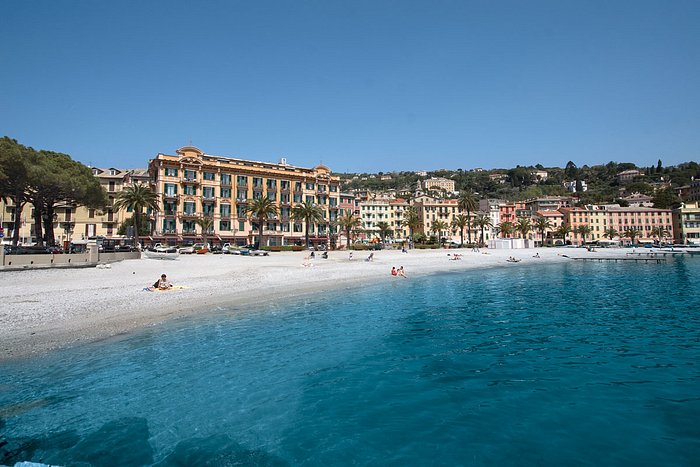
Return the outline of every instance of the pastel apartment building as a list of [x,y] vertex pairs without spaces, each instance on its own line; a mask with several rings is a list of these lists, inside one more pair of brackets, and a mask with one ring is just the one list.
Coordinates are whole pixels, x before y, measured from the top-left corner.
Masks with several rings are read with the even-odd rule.
[[278,164],[210,155],[195,147],[187,146],[177,150],[175,155],[159,154],[149,162],[149,171],[154,191],[158,194],[160,207],[152,216],[155,226],[153,240],[172,244],[198,241],[202,232],[196,220],[206,217],[213,219],[214,227],[210,235],[212,239],[242,245],[257,242],[258,228],[247,209],[252,200],[265,197],[273,201],[279,213],[265,222],[263,230],[265,244],[270,246],[303,243],[305,232],[304,222],[292,218],[292,208],[304,202],[313,202],[323,209],[324,221],[308,227],[313,244],[328,243],[330,226],[338,217],[340,206],[340,178],[332,175],[328,167],[321,165],[309,169],[288,165],[284,159]]
[[691,201],[680,204],[682,205],[673,210],[673,235],[674,243],[681,244],[695,244],[700,245],[700,203],[697,201]]

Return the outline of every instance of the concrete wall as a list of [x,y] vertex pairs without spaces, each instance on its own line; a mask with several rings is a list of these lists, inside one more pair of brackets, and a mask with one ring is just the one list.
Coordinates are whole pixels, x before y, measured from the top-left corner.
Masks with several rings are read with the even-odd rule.
[[74,254],[64,254],[16,255],[4,255],[0,254],[0,269],[12,269],[17,268],[26,269],[39,268],[83,266],[93,266],[99,263],[110,263],[130,259],[136,259],[140,258],[140,252],[106,253],[97,253],[93,250],[86,253]]

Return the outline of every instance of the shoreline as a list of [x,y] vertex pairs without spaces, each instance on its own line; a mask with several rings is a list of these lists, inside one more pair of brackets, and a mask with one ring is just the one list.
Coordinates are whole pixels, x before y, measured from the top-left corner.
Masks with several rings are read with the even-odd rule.
[[[312,267],[302,266],[307,252],[278,252],[266,257],[248,257],[229,255],[183,256],[174,262],[147,259],[125,260],[106,269],[95,268],[62,270],[47,269],[3,272],[3,286],[0,290],[0,302],[5,304],[0,313],[0,362],[28,358],[63,348],[77,346],[118,336],[176,319],[210,313],[220,307],[238,309],[235,313],[246,313],[245,306],[257,308],[261,303],[279,302],[336,289],[357,289],[377,281],[408,280],[435,273],[468,271],[494,267],[520,267],[571,261],[570,256],[611,257],[624,257],[627,252],[624,248],[590,252],[580,248],[535,248],[516,250],[483,250],[479,254],[468,249],[412,250],[406,254],[398,250],[376,250],[373,262],[365,262],[368,251],[353,251],[354,259],[348,260],[348,251],[330,251],[328,259],[315,258]],[[149,292],[142,290],[154,282],[163,272],[173,283],[191,288],[164,292]],[[391,267],[405,266],[409,278],[391,277]],[[522,260],[517,263],[505,262],[510,255]],[[463,255],[461,260],[450,260],[455,253]]]

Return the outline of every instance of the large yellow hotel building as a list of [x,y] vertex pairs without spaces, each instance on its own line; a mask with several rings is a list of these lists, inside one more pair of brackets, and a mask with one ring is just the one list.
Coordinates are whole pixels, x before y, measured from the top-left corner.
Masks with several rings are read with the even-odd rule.
[[252,244],[258,240],[258,227],[251,223],[250,214],[246,211],[249,201],[259,198],[266,197],[274,201],[278,210],[278,216],[269,219],[263,227],[264,243],[269,246],[303,244],[305,232],[304,222],[294,220],[291,215],[293,207],[307,201],[318,205],[324,211],[324,222],[309,226],[310,240],[313,244],[329,243],[330,223],[337,219],[340,205],[340,178],[332,175],[328,167],[320,164],[312,169],[290,166],[283,158],[278,164],[209,155],[194,147],[188,146],[177,150],[175,155],[159,154],[149,162],[149,171],[154,190],[159,196],[160,209],[153,214],[154,228],[153,241],[177,244],[200,241],[202,231],[196,220],[210,216],[214,221],[214,229],[209,235],[212,240],[224,243],[228,242],[240,245]]

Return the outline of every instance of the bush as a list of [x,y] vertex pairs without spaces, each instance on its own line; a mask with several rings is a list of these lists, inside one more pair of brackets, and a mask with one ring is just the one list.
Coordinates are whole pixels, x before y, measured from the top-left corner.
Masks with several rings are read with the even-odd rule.
[[440,247],[440,245],[436,244],[416,244],[414,248],[417,249],[439,249]]
[[350,249],[354,250],[358,250],[360,251],[364,250],[368,250],[369,246],[367,244],[361,243],[355,243],[351,245]]
[[275,245],[277,246],[265,246],[261,249],[263,250],[272,252],[293,251],[302,251],[305,249],[301,246],[293,245],[287,245],[281,246]]

